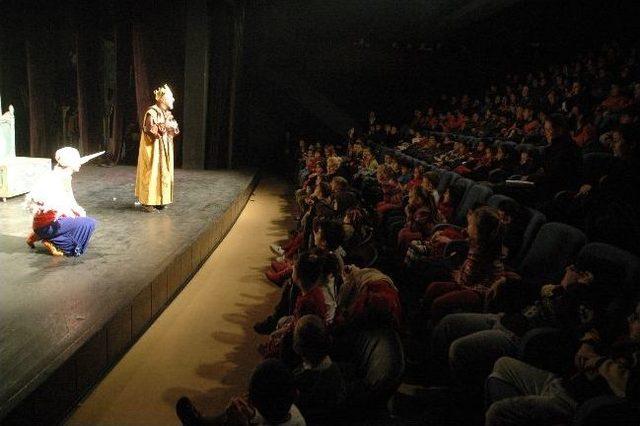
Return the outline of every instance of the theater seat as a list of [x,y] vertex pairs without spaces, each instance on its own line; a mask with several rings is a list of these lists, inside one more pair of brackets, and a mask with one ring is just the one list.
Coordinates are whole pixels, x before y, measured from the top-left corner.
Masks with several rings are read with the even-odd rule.
[[461,177],[458,174],[453,172],[441,169],[438,169],[439,177],[439,182],[437,190],[442,195],[450,185]]
[[515,264],[519,264],[527,254],[537,234],[541,228],[547,221],[546,216],[535,209],[526,208],[530,215],[529,221],[524,231],[522,244],[518,253],[515,259]]
[[[540,229],[546,222],[546,216],[535,209],[527,208],[530,216],[529,221],[524,231],[522,244],[514,260],[514,265],[519,265],[527,254],[536,236]],[[509,197],[501,194],[494,194],[487,201],[487,205],[496,208],[504,201],[509,200],[513,200]]]
[[578,344],[575,337],[560,329],[552,327],[541,327],[532,329],[525,333],[520,342],[518,358],[523,361],[538,368],[558,374],[562,374],[571,369]]
[[348,385],[349,400],[345,403],[347,410],[356,415],[366,415],[367,410],[376,410],[386,406],[387,402],[396,391],[401,382],[405,367],[405,359],[402,344],[398,333],[390,328],[383,328],[362,331],[349,340],[352,350],[349,364],[354,367],[351,372],[347,372],[347,376],[354,376],[352,381]]
[[613,155],[609,153],[596,152],[583,155],[583,171],[584,175],[587,180],[595,182],[600,178],[608,173],[610,167],[613,161]]
[[505,195],[499,194],[493,194],[487,201],[487,205],[496,208],[504,201],[508,200],[512,200],[513,199]]
[[469,179],[463,179],[456,180],[455,185],[458,185],[461,181],[465,181],[464,184],[467,184],[466,180],[472,182],[467,188],[462,199],[458,205],[453,219],[453,223],[460,226],[466,226],[466,215],[469,209],[478,203],[485,203],[492,194],[492,190],[486,185],[475,184]]
[[594,269],[609,277],[608,281],[613,285],[618,285],[620,293],[634,299],[640,294],[640,258],[626,251],[614,246],[608,244],[597,242],[593,242],[584,246],[578,255],[578,259],[584,264],[593,265]]
[[537,234],[525,256],[517,269],[525,280],[534,284],[542,284],[546,282],[557,282],[561,277],[565,268],[575,260],[577,254],[587,241],[585,234],[581,231],[571,226],[555,222],[551,222],[543,225]]
[[[598,277],[599,285],[607,285],[607,291],[603,292],[601,298],[608,294],[610,298],[607,308],[607,315],[611,322],[606,326],[611,328],[608,333],[615,333],[626,328],[626,316],[634,307],[637,299],[640,276],[640,258],[616,247],[602,243],[589,243],[580,250],[576,257],[576,261],[583,265],[587,265],[588,270]],[[578,344],[574,336],[568,335],[561,330],[554,328],[547,327],[532,329],[523,336],[520,346],[520,359],[539,368],[557,373],[561,373],[570,369],[573,363],[573,356],[578,348]]]
[[515,151],[517,148],[518,144],[512,141],[497,141],[497,142],[499,146],[503,146],[510,150]]
[[574,416],[573,424],[576,426],[598,426],[602,425],[637,426],[640,418],[640,408],[628,400],[611,395],[594,397],[586,401],[578,407]]
[[370,242],[366,244],[362,244],[359,246],[354,248],[348,252],[346,257],[344,260],[345,264],[352,264],[357,266],[360,268],[368,268],[373,267],[378,258],[378,252],[373,242]]

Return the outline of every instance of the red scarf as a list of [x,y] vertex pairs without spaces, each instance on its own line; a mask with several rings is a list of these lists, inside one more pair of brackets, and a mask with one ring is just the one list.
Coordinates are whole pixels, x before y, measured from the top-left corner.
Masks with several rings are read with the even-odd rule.
[[56,211],[52,210],[46,211],[40,211],[34,215],[33,222],[32,226],[34,230],[36,230],[49,225],[56,220]]

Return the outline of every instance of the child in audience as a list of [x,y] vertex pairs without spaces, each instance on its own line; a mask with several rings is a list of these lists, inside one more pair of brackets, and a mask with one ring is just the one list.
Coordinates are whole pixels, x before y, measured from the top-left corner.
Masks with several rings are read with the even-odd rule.
[[476,147],[470,154],[469,159],[462,164],[455,168],[454,171],[459,174],[464,176],[469,175],[479,167],[485,160],[486,155],[486,151],[488,147],[486,142],[481,140],[478,143]]
[[362,152],[362,156],[361,169],[365,174],[375,174],[378,168],[378,163],[370,148],[368,147],[364,147]]
[[[324,181],[321,181],[316,184],[314,190],[309,197],[305,199],[306,211],[306,215],[311,218],[322,216],[329,216],[333,215],[334,210],[333,210],[331,197],[332,193],[330,184]],[[304,218],[301,221],[304,227]]]
[[[289,279],[293,272],[293,268],[295,261],[295,255],[290,256],[292,257],[272,261],[270,270],[266,274],[268,279],[278,285],[283,287],[280,301],[276,306],[273,314],[263,321],[259,322],[254,325],[254,330],[260,334],[268,334],[274,331],[278,321],[282,317],[291,314],[293,305],[298,289]],[[313,242],[316,248],[330,252],[331,256],[335,256],[338,262],[342,264],[342,259],[346,253],[342,247],[344,236],[343,228],[339,222],[326,218],[319,217],[314,220],[312,228],[313,230]],[[336,278],[338,281],[338,286],[341,281],[341,276],[336,276],[331,282],[332,287],[336,285]],[[337,288],[328,289],[334,294],[337,292]]]
[[367,227],[365,221],[365,216],[366,212],[362,208],[354,207],[347,210],[343,216],[342,225],[344,237],[344,241],[342,245],[346,253],[350,253],[349,252],[362,244],[367,236],[367,232],[370,236],[371,230],[367,231]]
[[433,226],[439,222],[438,211],[432,196],[419,187],[409,190],[409,203],[405,209],[406,215],[406,219],[405,226],[399,231],[397,239],[400,253],[403,259],[411,240],[425,240],[431,233]]
[[343,268],[343,283],[338,296],[338,306],[335,320],[333,325],[335,334],[357,329],[368,329],[391,326],[398,329],[402,322],[402,309],[398,291],[393,281],[389,276],[374,268],[359,268],[354,265],[348,265]]
[[456,310],[473,311],[481,311],[486,296],[492,285],[504,275],[504,267],[502,259],[503,225],[498,211],[490,207],[482,207],[473,211],[469,217],[467,229],[470,246],[468,254],[460,269],[453,272],[453,282],[435,282],[430,284],[425,292],[424,303],[429,312],[434,323],[438,322],[443,316]]
[[337,217],[342,217],[348,209],[359,206],[358,197],[352,188],[349,187],[349,182],[343,176],[336,176],[330,181],[332,207]]
[[[345,255],[344,249],[341,247],[344,237],[343,231],[340,223],[330,217],[322,216],[316,216],[309,227],[313,236],[312,240],[314,247],[324,249],[335,252],[341,256]],[[274,259],[271,263],[271,267],[265,274],[267,278],[275,284],[282,286],[291,275],[295,256],[302,247],[306,238],[298,239],[299,245],[290,247],[283,258]]]
[[504,225],[503,250],[503,261],[508,265],[513,265],[516,260],[523,243],[524,235],[526,228],[530,221],[531,215],[529,211],[514,200],[510,199],[505,199],[500,201],[497,207],[501,220]]
[[513,157],[514,155],[513,149],[509,146],[505,144],[499,144],[497,148],[494,162],[492,164],[493,167],[492,174],[499,172],[502,179],[510,176],[513,174],[515,162]]
[[271,359],[262,362],[255,369],[250,380],[247,396],[241,396],[232,398],[224,413],[214,417],[206,417],[201,415],[189,398],[183,397],[176,403],[176,413],[184,426],[199,426],[203,425],[224,426],[250,425],[267,426],[305,426],[306,422],[298,407],[294,404],[297,394],[294,377],[285,364],[278,360]]
[[461,200],[463,195],[463,191],[460,187],[454,186],[449,186],[445,191],[441,200],[438,206],[438,210],[442,219],[447,223],[451,223],[455,210],[457,206]]
[[399,160],[394,156],[390,156],[390,159],[388,165],[390,169],[393,176],[396,177],[400,177],[401,172]]
[[266,358],[276,357],[284,359],[290,362],[292,357],[292,334],[297,322],[302,316],[310,314],[319,316],[325,324],[330,324],[333,320],[336,312],[337,296],[342,278],[342,262],[339,257],[332,253],[317,249],[312,251],[301,254],[293,267],[292,280],[297,289],[293,309],[291,314],[280,318],[277,322],[277,328],[269,335],[269,341],[259,346],[260,353]]
[[426,191],[430,193],[434,199],[437,206],[440,201],[440,195],[437,189],[439,182],[439,176],[437,172],[433,171],[430,171],[425,173],[422,179],[421,183],[421,187]]
[[400,165],[399,175],[397,180],[399,184],[400,184],[402,188],[406,188],[407,184],[411,181],[412,177],[412,175],[410,167],[408,163],[404,162],[403,161]]
[[407,185],[408,190],[414,187],[419,186],[421,185],[424,173],[424,170],[422,166],[417,166],[413,168],[412,176]]
[[494,169],[496,165],[494,162],[496,155],[496,148],[493,146],[487,146],[484,151],[484,155],[475,165],[467,176],[469,178],[476,180],[487,180],[489,172]]
[[312,194],[318,184],[323,181],[323,177],[326,172],[326,164],[322,161],[318,161],[314,163],[313,173],[309,174],[305,181],[300,189],[296,190],[295,197],[299,215],[302,216],[306,208],[305,200]]
[[383,200],[376,205],[376,210],[380,218],[387,212],[394,209],[398,209],[402,208],[402,199],[403,193],[398,181],[394,178],[394,174],[391,168],[382,164],[377,170],[377,180],[381,188],[383,195]]
[[301,362],[293,371],[295,385],[299,393],[295,403],[307,421],[311,424],[327,422],[335,422],[337,413],[346,396],[346,384],[339,367],[330,357],[331,338],[322,319],[314,315],[305,315],[298,320],[293,334],[293,348],[296,354],[301,358]]
[[536,171],[536,168],[531,150],[526,148],[521,148],[519,156],[519,161],[514,170],[513,171],[515,175],[520,176],[528,176],[532,174]]

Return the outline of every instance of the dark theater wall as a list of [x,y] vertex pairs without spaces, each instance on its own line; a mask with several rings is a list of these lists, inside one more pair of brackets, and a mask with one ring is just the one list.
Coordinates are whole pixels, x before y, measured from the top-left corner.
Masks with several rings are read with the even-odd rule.
[[595,41],[617,40],[624,33],[628,39],[638,36],[638,27],[634,22],[640,6],[635,2],[606,2],[592,0],[540,1],[506,0],[502,1],[464,0],[441,1],[429,0],[389,1],[284,0],[248,2],[245,29],[244,95],[251,99],[245,110],[246,151],[264,153],[254,156],[258,162],[278,158],[283,150],[266,150],[264,139],[283,141],[285,133],[304,134],[306,129],[316,126],[316,134],[335,141],[339,136],[330,130],[322,111],[316,110],[314,99],[292,99],[287,95],[285,75],[293,75],[315,92],[324,96],[340,111],[360,122],[369,109],[376,110],[383,121],[403,121],[427,100],[443,93],[474,92],[508,73],[556,62],[560,53],[572,49],[577,53]]

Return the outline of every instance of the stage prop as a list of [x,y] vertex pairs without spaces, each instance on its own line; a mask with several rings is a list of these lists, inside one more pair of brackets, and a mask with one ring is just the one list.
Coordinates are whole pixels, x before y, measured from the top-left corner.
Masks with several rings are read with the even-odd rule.
[[[15,146],[15,118],[13,105],[9,105],[8,111],[0,116],[0,197],[4,202],[8,198],[23,194],[29,192],[31,187],[42,174],[51,170],[51,160],[44,158],[16,157]],[[0,100],[0,114],[2,111],[1,98]]]

